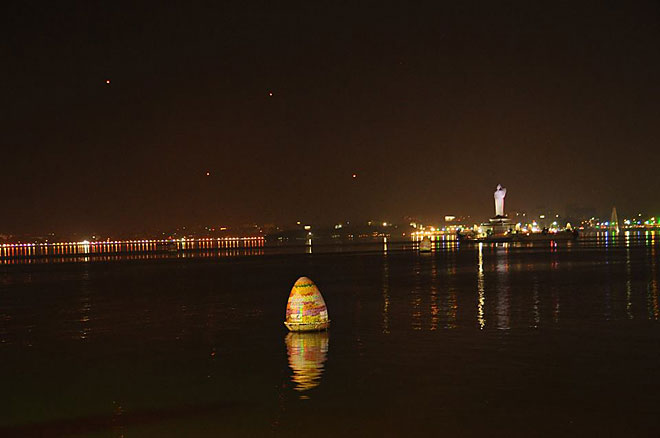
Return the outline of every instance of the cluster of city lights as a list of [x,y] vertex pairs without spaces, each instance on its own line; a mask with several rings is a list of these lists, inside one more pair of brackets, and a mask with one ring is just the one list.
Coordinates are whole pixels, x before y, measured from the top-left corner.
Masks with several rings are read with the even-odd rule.
[[[534,220],[529,223],[525,223],[519,222],[510,224],[511,230],[520,233],[527,234],[544,232],[553,234],[565,231],[570,231],[576,228],[582,231],[588,229],[593,229],[608,230],[617,227],[625,229],[634,229],[655,228],[660,226],[660,217],[652,217],[645,221],[638,219],[633,220],[625,218],[622,222],[600,221],[595,218],[582,222],[579,226],[575,227],[568,223],[562,227],[557,220],[550,222],[544,214],[538,217],[543,221],[544,225]],[[416,223],[409,223],[416,230],[410,233],[413,239],[436,236],[449,235],[455,234],[459,231],[472,232],[479,236],[484,236],[488,228],[488,224],[458,225],[460,224],[445,226],[426,226]],[[555,219],[560,216],[556,214]]]

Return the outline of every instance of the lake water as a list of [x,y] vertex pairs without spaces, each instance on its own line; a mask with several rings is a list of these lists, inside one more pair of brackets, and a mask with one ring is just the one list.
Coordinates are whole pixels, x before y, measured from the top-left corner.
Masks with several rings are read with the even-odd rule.
[[[468,246],[440,248],[428,255],[409,249],[383,251],[381,247],[362,251],[267,254],[251,256],[102,261],[0,266],[0,437],[64,437],[375,436],[657,436],[660,423],[660,377],[659,240],[645,239],[581,243],[564,242],[527,246]],[[287,295],[295,280],[304,274],[314,280],[324,295],[332,322],[328,332],[289,335],[283,325]]]

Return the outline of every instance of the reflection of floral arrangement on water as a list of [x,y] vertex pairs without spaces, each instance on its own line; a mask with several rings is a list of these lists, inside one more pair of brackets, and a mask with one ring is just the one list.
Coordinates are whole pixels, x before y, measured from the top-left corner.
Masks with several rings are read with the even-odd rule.
[[295,385],[296,391],[305,391],[313,388],[319,385],[327,355],[329,343],[329,336],[327,331],[323,332],[293,332],[288,334],[285,339],[288,354],[289,364],[293,372],[292,379]]

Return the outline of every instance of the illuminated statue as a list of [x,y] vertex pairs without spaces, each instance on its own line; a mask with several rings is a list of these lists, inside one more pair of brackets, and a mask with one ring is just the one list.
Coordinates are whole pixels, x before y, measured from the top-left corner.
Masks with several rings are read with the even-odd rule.
[[503,188],[499,183],[496,190],[494,193],[495,207],[496,217],[501,216],[499,217],[504,217],[504,199],[506,195],[506,188]]

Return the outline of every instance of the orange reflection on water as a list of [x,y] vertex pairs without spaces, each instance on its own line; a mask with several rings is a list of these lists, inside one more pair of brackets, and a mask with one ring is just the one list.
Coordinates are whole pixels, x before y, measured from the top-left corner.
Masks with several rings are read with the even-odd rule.
[[437,275],[437,264],[434,260],[431,271],[431,303],[430,307],[431,317],[431,321],[430,330],[436,330],[438,326],[439,316],[440,310],[438,304],[438,298]]
[[320,384],[320,379],[324,368],[324,364],[327,359],[327,355],[329,346],[329,335],[327,331],[320,332],[292,332],[287,335],[285,339],[287,349],[289,364],[293,372],[292,377],[292,381],[295,385],[294,389],[298,391],[306,391],[316,387]]
[[389,265],[387,255],[385,255],[384,258],[382,283],[383,292],[383,296],[382,329],[383,333],[389,333],[389,310],[390,304],[389,281]]
[[420,258],[417,258],[414,269],[415,277],[415,285],[410,294],[411,300],[411,328],[414,330],[422,330],[422,298],[420,294],[421,288],[421,279],[422,269],[420,263]]
[[631,263],[630,247],[629,236],[629,231],[626,231],[625,235],[626,237],[626,312],[628,319],[633,319],[632,306],[632,286]]

